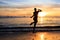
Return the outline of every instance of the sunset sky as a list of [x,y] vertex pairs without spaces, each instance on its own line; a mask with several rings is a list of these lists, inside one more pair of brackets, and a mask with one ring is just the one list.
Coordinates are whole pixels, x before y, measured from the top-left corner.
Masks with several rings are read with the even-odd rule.
[[31,15],[33,11],[33,8],[37,7],[35,8],[39,9],[42,9],[44,13],[45,11],[47,14],[47,16],[60,16],[60,0],[0,0],[0,16],[16,16],[27,15]]

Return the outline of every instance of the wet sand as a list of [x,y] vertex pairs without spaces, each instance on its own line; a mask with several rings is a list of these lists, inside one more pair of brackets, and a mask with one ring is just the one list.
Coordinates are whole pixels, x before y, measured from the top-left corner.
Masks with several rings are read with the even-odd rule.
[[34,33],[30,32],[0,32],[0,40],[60,40],[60,32],[38,32]]

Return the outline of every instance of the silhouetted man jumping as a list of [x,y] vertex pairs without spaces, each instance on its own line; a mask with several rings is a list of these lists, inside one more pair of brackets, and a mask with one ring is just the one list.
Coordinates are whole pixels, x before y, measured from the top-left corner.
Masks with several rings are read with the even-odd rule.
[[29,25],[32,25],[34,23],[33,33],[35,30],[35,28],[38,21],[37,18],[38,20],[38,13],[42,11],[43,10],[38,9],[38,12],[36,8],[34,8],[33,16],[30,17],[32,18],[33,17],[34,22],[33,22]]

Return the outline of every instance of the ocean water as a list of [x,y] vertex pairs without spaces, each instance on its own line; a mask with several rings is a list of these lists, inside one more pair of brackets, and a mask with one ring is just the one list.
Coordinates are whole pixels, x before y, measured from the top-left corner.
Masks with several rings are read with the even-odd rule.
[[[6,26],[9,27],[33,27],[33,25],[29,25],[32,21],[33,23],[33,18],[26,17],[23,17],[19,18],[0,18],[0,25],[2,25],[6,27]],[[57,17],[39,17],[38,20],[37,27],[44,26],[60,26],[60,17],[59,16]]]
[[15,33],[11,32],[12,33],[0,33],[0,40],[60,40],[60,32],[38,32],[34,33],[30,32],[19,32]]

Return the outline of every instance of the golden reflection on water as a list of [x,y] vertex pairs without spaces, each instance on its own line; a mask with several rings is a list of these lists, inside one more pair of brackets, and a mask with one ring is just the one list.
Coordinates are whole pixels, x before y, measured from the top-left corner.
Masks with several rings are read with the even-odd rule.
[[38,23],[40,26],[44,26],[42,25],[47,21],[43,18],[45,17],[41,17],[39,18],[38,19]]
[[41,25],[42,24],[44,20],[43,19],[41,16],[40,21]]

